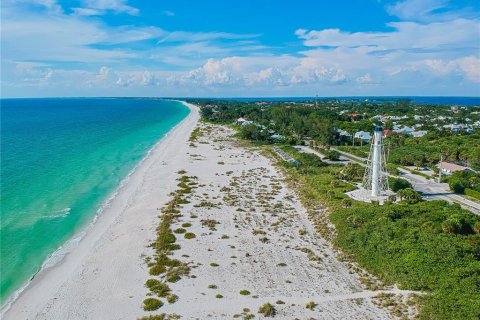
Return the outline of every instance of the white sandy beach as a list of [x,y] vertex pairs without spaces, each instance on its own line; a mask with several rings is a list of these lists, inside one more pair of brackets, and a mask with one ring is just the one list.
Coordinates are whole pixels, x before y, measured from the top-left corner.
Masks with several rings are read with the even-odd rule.
[[[236,314],[244,317],[246,307],[258,318],[263,318],[257,313],[258,307],[267,302],[275,305],[278,319],[390,319],[389,312],[373,303],[371,298],[380,292],[365,290],[354,273],[338,260],[330,245],[316,233],[296,195],[282,182],[282,177],[271,161],[257,152],[240,147],[232,136],[232,129],[200,124],[198,110],[192,106],[190,115],[156,146],[76,247],[59,264],[40,272],[7,312],[3,319],[136,319],[146,315],[164,313],[181,315],[183,319],[230,319]],[[150,276],[143,257],[153,253],[147,246],[155,237],[155,229],[159,222],[159,210],[170,198],[169,194],[177,189],[177,171],[185,169],[188,176],[197,176],[199,185],[190,197],[190,202],[181,208],[182,219],[171,228],[178,228],[183,223],[191,223],[187,230],[196,234],[196,238],[189,240],[176,236],[181,249],[176,251],[174,257],[190,264],[192,277],[185,277],[169,286],[179,298],[177,302],[168,304],[153,312],[144,312],[141,305],[149,290],[143,285]],[[201,127],[201,135],[193,145],[187,140],[196,125]],[[218,223],[212,231],[200,223],[206,219],[215,219]],[[304,307],[310,300],[318,304],[313,311]],[[248,290],[250,295],[240,295],[240,290]],[[275,304],[279,299],[285,304]],[[220,293],[224,298],[215,298]],[[215,284],[216,289],[207,288]]]

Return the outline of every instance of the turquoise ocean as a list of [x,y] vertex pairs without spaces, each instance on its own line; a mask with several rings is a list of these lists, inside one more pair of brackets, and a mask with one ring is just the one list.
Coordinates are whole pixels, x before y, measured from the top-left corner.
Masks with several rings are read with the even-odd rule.
[[2,304],[40,269],[50,255],[94,220],[108,197],[114,193],[121,183],[155,144],[169,131],[189,114],[189,109],[179,102],[159,99],[95,98],[62,99],[0,99],[1,135],[1,154],[0,269],[1,274],[0,297]]

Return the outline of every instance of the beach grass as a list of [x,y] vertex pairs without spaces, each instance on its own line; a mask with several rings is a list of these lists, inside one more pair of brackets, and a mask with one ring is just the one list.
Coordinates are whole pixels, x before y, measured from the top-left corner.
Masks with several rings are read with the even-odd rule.
[[[178,228],[172,231],[171,226],[174,223],[181,217],[180,210],[181,205],[188,203],[185,199],[185,196],[191,193],[195,187],[190,185],[195,181],[196,177],[191,177],[184,175],[186,172],[182,170],[178,173],[182,175],[179,179],[178,189],[172,194],[172,198],[161,211],[160,219],[160,223],[156,229],[157,238],[149,245],[155,250],[154,256],[146,259],[150,275],[157,276],[163,276],[162,279],[151,278],[146,281],[145,285],[155,296],[166,298],[169,303],[173,303],[178,300],[178,296],[171,293],[171,289],[166,282],[173,283],[178,282],[184,276],[188,276],[190,272],[190,267],[179,260],[170,257],[173,251],[181,247],[176,243],[176,238],[174,234],[184,234],[184,238],[191,239],[195,238],[194,233],[189,233],[183,228]],[[149,311],[157,309],[162,305],[162,302],[154,298],[147,298],[144,302],[144,310]]]

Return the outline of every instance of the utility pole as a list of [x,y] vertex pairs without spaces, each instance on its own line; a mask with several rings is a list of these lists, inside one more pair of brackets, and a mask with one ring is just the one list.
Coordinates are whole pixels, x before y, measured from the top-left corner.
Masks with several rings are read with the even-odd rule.
[[439,172],[438,183],[441,183],[442,171],[442,165],[443,159],[443,155],[441,155],[441,157],[439,165]]
[[387,148],[386,162],[388,162],[389,158],[390,150],[390,142],[389,140],[387,147]]

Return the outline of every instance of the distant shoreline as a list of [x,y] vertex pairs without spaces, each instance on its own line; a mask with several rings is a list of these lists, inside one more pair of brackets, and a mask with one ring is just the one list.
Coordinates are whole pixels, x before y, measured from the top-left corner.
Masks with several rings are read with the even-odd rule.
[[258,97],[234,98],[197,98],[200,100],[205,100],[209,99],[214,100],[227,100],[245,102],[312,102],[318,100],[319,102],[334,101],[355,102],[360,103],[364,102],[377,104],[384,103],[396,103],[400,101],[407,101],[421,105],[436,105],[449,106],[453,105],[473,107],[474,106],[480,106],[480,97],[456,96],[343,96],[321,97]]
[[0,98],[0,100],[17,99],[75,99],[84,98],[113,99],[141,99],[180,100],[189,100],[193,99],[204,100],[221,100],[232,101],[255,102],[265,101],[266,102],[287,102],[314,101],[318,99],[318,101],[344,101],[359,102],[382,103],[395,103],[399,101],[405,100],[422,105],[437,105],[448,106],[452,105],[465,106],[480,106],[480,96],[320,96],[316,97],[314,96],[274,97],[143,97],[139,96],[137,97],[36,97],[32,98],[22,97],[14,97]]

